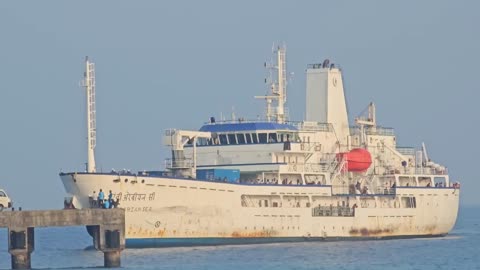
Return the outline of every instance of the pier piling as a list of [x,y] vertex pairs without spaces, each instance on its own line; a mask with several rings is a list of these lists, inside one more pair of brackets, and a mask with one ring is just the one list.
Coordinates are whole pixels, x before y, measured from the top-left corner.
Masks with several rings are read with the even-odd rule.
[[111,209],[55,210],[10,212],[0,212],[0,227],[8,228],[8,250],[11,255],[11,265],[12,269],[31,269],[31,254],[34,250],[35,245],[34,240],[34,227],[41,227],[87,226],[93,227],[94,233],[94,245],[96,249],[104,253],[104,268],[121,267],[120,253],[125,247],[125,210],[116,208],[118,209]]
[[121,266],[120,259],[120,251],[107,251],[109,252],[104,252],[104,267],[109,268],[114,268],[119,267]]

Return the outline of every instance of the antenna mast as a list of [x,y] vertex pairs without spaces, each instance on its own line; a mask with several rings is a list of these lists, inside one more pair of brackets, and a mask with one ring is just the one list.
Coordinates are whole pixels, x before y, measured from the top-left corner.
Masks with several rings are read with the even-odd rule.
[[[278,48],[273,47],[273,53],[276,54],[276,64],[269,64],[265,63],[266,68],[270,69],[270,75],[268,80],[266,80],[266,83],[269,84],[271,93],[264,96],[255,96],[255,98],[266,99],[266,117],[268,121],[275,121],[279,123],[284,123],[287,119],[286,109],[285,107],[287,100],[286,85],[287,87],[286,66],[286,46],[282,45],[277,47]],[[273,71],[276,71],[277,75],[275,81]]]
[[95,96],[95,64],[89,61],[88,56],[85,59],[85,71],[84,76],[83,85],[86,91],[87,119],[87,161],[86,168],[88,173],[96,172],[95,157],[94,151],[96,146],[96,119]]
[[373,102],[371,102],[368,107],[368,117],[362,117],[362,116],[355,118],[355,122],[360,128],[360,139],[361,145],[365,147],[366,145],[366,132],[365,128],[371,129],[375,129],[376,127],[376,110],[375,106]]

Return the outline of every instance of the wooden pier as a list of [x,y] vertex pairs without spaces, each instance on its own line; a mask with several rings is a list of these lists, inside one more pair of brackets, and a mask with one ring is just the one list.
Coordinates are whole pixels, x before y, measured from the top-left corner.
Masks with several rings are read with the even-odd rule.
[[11,255],[11,265],[12,269],[31,269],[31,254],[34,250],[35,245],[34,240],[34,228],[39,227],[91,226],[94,236],[94,247],[104,253],[104,267],[120,267],[120,253],[125,247],[125,213],[124,209],[117,208],[115,209],[85,209],[79,210],[75,209],[63,210],[16,211],[6,211],[0,212],[0,227],[8,228],[8,250]]

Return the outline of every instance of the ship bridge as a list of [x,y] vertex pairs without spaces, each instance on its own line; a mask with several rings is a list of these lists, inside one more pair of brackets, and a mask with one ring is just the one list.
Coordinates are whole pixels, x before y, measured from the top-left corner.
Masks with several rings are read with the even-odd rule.
[[334,133],[332,125],[328,123],[310,122],[303,121],[299,122],[290,121],[285,123],[281,123],[264,121],[228,121],[219,123],[211,122],[202,126],[199,131],[212,133],[212,139],[198,139],[197,146],[241,145],[248,144],[265,144],[291,142],[292,143],[308,143],[316,141],[321,141],[312,134],[319,134]]
[[223,122],[221,123],[209,123],[201,127],[199,131],[212,133],[212,137],[210,140],[204,139],[198,141],[199,146],[216,145],[256,144],[285,142],[290,141],[294,142],[298,140],[298,128],[292,124],[272,122]]
[[[219,122],[211,121],[203,125],[198,131],[203,132],[210,132],[212,138],[200,138],[196,141],[198,168],[207,169],[216,168],[240,170],[243,178],[245,174],[261,171],[278,172],[281,168],[291,165],[296,168],[301,168],[296,164],[304,164],[309,162],[320,163],[323,156],[322,151],[329,153],[336,149],[336,138],[331,124],[315,122],[299,122],[289,121],[282,123],[271,121],[230,120]],[[193,153],[193,140],[185,145],[186,157],[192,158]]]

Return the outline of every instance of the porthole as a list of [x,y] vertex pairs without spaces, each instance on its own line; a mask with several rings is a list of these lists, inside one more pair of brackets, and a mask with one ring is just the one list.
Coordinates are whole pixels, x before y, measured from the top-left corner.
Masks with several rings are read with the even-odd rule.
[[126,184],[128,181],[128,179],[123,180],[125,181]]

